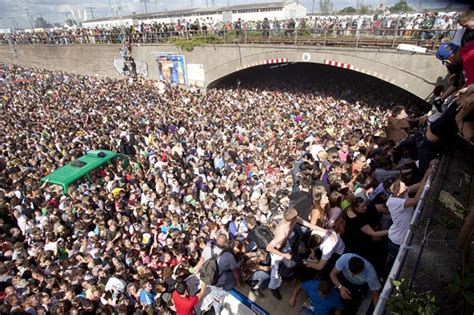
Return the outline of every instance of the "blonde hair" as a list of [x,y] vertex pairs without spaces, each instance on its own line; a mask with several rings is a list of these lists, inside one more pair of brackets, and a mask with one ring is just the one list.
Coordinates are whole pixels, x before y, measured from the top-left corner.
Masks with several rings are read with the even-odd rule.
[[326,151],[322,150],[318,152],[317,155],[320,160],[324,161],[328,160],[329,156],[329,155]]

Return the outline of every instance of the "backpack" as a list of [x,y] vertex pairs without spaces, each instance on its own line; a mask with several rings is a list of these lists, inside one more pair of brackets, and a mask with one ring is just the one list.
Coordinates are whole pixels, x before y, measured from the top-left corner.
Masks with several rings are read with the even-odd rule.
[[224,254],[228,250],[222,250],[218,255],[214,253],[214,245],[211,245],[211,258],[205,261],[201,269],[200,274],[200,279],[205,283],[208,285],[215,285],[218,281],[220,277],[222,274],[222,272],[219,272],[218,263],[218,258]]
[[265,250],[267,246],[272,240],[274,236],[270,229],[266,226],[261,225],[256,227],[255,227],[253,231],[255,236],[255,240],[257,247],[257,248]]

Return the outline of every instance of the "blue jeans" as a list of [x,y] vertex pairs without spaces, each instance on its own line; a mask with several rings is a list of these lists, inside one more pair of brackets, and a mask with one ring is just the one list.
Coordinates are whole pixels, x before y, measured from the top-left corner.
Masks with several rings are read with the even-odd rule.
[[251,277],[251,281],[257,283],[252,287],[255,289],[265,290],[268,286],[270,279],[270,274],[271,273],[260,270],[254,272]]
[[300,313],[300,315],[313,315],[314,313],[314,312],[307,308],[303,307]]
[[396,257],[398,253],[400,247],[401,246],[396,244],[389,239],[388,241],[389,257],[390,258],[394,260],[395,260]]
[[387,278],[395,261],[397,255],[400,247],[401,246],[394,243],[389,239],[388,242],[388,252],[387,263],[386,265],[384,278]]

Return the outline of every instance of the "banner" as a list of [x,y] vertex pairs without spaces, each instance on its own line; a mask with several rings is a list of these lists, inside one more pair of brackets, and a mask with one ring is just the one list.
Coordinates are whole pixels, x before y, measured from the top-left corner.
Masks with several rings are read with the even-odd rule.
[[189,85],[194,86],[192,85],[203,88],[205,84],[205,74],[203,64],[187,64],[187,73],[188,81]]
[[179,55],[167,53],[158,53],[156,57],[158,64],[160,80],[166,83],[170,83],[182,85],[187,85],[187,80],[185,59],[184,55]]

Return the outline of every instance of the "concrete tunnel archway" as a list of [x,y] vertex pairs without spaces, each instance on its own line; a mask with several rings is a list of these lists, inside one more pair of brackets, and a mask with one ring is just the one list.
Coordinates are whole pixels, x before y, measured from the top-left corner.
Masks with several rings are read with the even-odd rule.
[[398,101],[402,100],[409,105],[416,105],[414,104],[426,105],[425,101],[417,96],[395,85],[375,77],[365,74],[347,69],[339,68],[318,63],[296,62],[289,62],[285,63],[260,65],[239,70],[233,72],[209,83],[207,88],[233,87],[237,87],[239,81],[242,86],[256,86],[273,80],[283,82],[287,82],[293,85],[313,83],[316,91],[318,90],[318,85],[322,85],[326,87],[331,84],[336,85],[347,91],[357,91],[369,94],[374,97],[386,98],[395,97]]
[[[318,64],[332,63],[337,65],[333,68],[348,67],[352,72],[364,74],[392,84],[417,96],[422,99],[427,99],[436,85],[442,84],[445,79],[446,69],[432,54],[419,54],[411,55],[398,52],[393,49],[376,49],[329,47],[306,47],[302,46],[278,47],[238,45],[232,47],[228,46],[220,49],[215,48],[215,53],[207,55],[205,72],[206,80],[206,87],[214,87],[216,81],[228,75],[241,70],[277,61],[278,62],[299,63],[304,62]],[[210,47],[201,49],[208,51]]]

